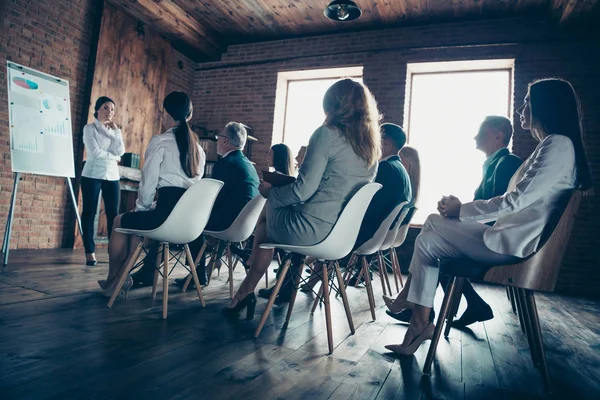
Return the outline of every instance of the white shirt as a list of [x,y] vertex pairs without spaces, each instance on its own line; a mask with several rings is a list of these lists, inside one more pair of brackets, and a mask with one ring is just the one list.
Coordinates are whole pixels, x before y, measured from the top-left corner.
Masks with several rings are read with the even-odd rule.
[[192,184],[201,179],[203,175],[206,157],[203,148],[198,144],[199,156],[199,175],[191,178],[187,176],[181,166],[180,155],[172,128],[161,134],[153,136],[146,150],[144,164],[142,171],[142,176],[138,191],[138,198],[136,202],[136,211],[145,211],[155,208],[153,202],[157,189],[164,187],[174,187],[189,188]]
[[83,140],[86,151],[86,162],[82,172],[83,177],[112,181],[119,180],[120,176],[117,163],[125,151],[125,147],[120,129],[113,130],[106,127],[96,119],[94,122],[86,125],[83,130]]
[[477,221],[483,223],[496,220],[495,224],[484,232],[484,242],[488,248],[495,252],[524,258],[536,251],[544,229],[557,209],[564,195],[576,187],[576,178],[575,154],[572,141],[564,135],[555,134],[546,137],[540,142],[532,154],[522,165],[513,176],[505,194],[488,200],[478,200],[461,205],[460,221]]

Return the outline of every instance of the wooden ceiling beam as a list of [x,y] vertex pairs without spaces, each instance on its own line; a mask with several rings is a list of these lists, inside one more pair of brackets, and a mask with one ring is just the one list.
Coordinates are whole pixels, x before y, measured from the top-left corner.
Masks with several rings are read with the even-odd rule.
[[552,7],[555,13],[557,13],[561,24],[568,22],[568,20],[578,15],[582,15],[590,11],[595,7],[599,0],[552,0]]
[[201,54],[186,54],[191,58],[195,60],[202,59],[212,59],[218,57],[222,51],[222,47],[211,33],[205,30],[201,23],[192,17],[189,13],[171,1],[167,0],[108,0],[112,3],[122,8],[127,12],[150,26],[156,28],[158,31],[176,42],[185,43],[185,47]]

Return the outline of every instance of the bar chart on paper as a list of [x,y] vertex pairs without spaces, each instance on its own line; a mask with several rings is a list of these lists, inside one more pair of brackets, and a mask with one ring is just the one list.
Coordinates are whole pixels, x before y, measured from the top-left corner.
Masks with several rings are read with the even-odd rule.
[[11,163],[13,172],[66,177],[75,177],[73,150],[72,124],[70,110],[69,85],[66,80],[11,62],[7,60],[8,108],[9,112]]

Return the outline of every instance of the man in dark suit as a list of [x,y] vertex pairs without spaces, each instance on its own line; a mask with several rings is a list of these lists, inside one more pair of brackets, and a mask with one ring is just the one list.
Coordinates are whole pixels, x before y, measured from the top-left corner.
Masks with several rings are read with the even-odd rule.
[[405,201],[410,201],[412,197],[410,180],[407,172],[402,163],[398,154],[406,142],[406,134],[400,126],[389,123],[381,124],[382,140],[382,156],[378,166],[377,174],[375,178],[375,182],[379,183],[383,186],[374,196],[369,206],[363,219],[357,240],[355,244],[355,248],[372,238],[376,231],[384,220],[396,206]]
[[[222,157],[214,165],[211,178],[225,182],[216,199],[208,222],[205,229],[213,231],[219,231],[227,229],[232,223],[247,203],[258,194],[259,179],[256,170],[249,160],[242,152],[247,140],[247,130],[243,124],[235,122],[229,122],[217,137],[217,153]],[[155,257],[151,249],[141,270],[133,276],[135,282],[139,282],[138,286],[152,285]],[[204,242],[204,236],[202,235],[190,244],[190,251],[195,259]],[[207,280],[205,265],[205,257],[202,257],[197,269],[201,284],[206,284]],[[178,285],[183,286],[184,279],[175,280]],[[222,256],[223,247],[219,252],[218,257]],[[192,289],[194,284],[190,283]]]
[[[389,123],[381,124],[382,140],[382,155],[374,182],[379,183],[383,186],[374,196],[364,216],[354,248],[358,248],[368,240],[372,238],[381,224],[394,208],[401,203],[406,201],[410,202],[412,198],[411,186],[408,174],[400,159],[398,154],[406,142],[406,134],[400,126]],[[361,271],[357,271],[354,277],[350,280],[349,284],[354,285]],[[396,220],[391,228],[395,227],[395,223],[400,223]],[[346,257],[345,262],[350,258]]]
[[[478,133],[475,137],[476,148],[486,154],[487,158],[483,165],[483,178],[475,193],[474,200],[484,200],[503,195],[506,191],[513,175],[521,165],[523,161],[517,156],[511,153],[508,149],[513,130],[510,120],[500,116],[489,116],[482,122]],[[453,326],[464,327],[473,323],[493,319],[493,313],[491,308],[475,291],[470,282],[464,281],[462,288],[462,293],[467,303],[467,308],[459,320],[454,321]],[[394,314],[388,309],[387,313],[394,318],[404,322],[410,321],[412,310],[407,310]],[[440,283],[445,290],[448,281],[448,277],[440,276]],[[433,312],[429,319],[433,319]]]

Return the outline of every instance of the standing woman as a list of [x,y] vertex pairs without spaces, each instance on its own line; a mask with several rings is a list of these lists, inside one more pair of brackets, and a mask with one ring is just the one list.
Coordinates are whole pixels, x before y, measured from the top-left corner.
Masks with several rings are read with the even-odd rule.
[[[114,229],[120,228],[144,230],[156,229],[165,222],[179,200],[188,188],[202,177],[206,158],[197,136],[190,128],[188,124],[193,112],[192,103],[188,95],[182,92],[176,91],[166,96],[163,103],[167,120],[165,125],[173,127],[163,133],[153,136],[147,147],[135,210],[115,217]],[[107,279],[98,282],[101,288],[105,290],[105,295],[111,296],[121,271],[137,246],[140,240],[137,236],[114,232],[109,245],[109,255],[110,261]],[[130,277],[126,282],[123,290],[127,293],[134,283]],[[158,200],[154,202],[155,194],[158,193]]]
[[94,224],[100,191],[102,191],[107,221],[109,240],[111,236],[113,220],[117,215],[118,211],[120,191],[119,184],[120,177],[117,163],[125,152],[125,148],[121,131],[112,120],[115,113],[115,104],[112,99],[104,96],[98,98],[95,104],[94,122],[86,125],[83,130],[83,140],[87,156],[82,173],[81,184],[83,206],[82,219],[83,240],[86,256],[86,265],[94,267],[97,263],[95,255],[94,230]]

